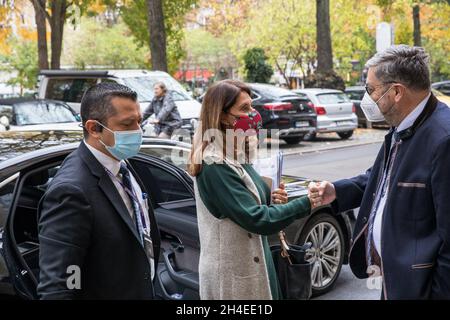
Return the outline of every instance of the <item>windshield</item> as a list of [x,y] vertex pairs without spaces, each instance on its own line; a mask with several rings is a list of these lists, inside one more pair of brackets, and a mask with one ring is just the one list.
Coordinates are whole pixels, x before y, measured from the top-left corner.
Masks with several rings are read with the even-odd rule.
[[157,82],[163,82],[166,86],[174,101],[183,101],[192,99],[181,85],[175,80],[169,77],[154,77],[146,75],[148,76],[128,77],[122,79],[125,85],[137,92],[138,96],[138,101],[142,102],[145,101],[151,101],[154,95],[153,90],[154,84]]
[[363,91],[347,91],[346,93],[349,98],[355,100],[362,100],[363,96],[364,96],[365,90],[361,90]]
[[325,94],[318,94],[317,97],[319,101],[319,103],[324,104],[332,104],[341,103],[350,102],[349,98],[343,93],[327,93]]
[[30,102],[22,103],[15,105],[15,118],[17,125],[21,126],[26,125],[44,124],[51,123],[58,123],[77,122],[75,115],[72,112],[66,105],[58,103],[46,101],[41,101],[39,102]]

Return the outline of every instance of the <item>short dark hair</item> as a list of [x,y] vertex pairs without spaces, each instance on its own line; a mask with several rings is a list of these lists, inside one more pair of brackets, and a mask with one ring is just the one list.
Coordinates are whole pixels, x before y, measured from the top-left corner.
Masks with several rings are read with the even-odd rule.
[[[111,102],[112,98],[117,97],[127,98],[137,102],[137,93],[128,87],[114,82],[103,82],[95,85],[86,90],[81,101],[80,113],[82,121],[84,137],[88,137],[88,133],[85,127],[86,120],[96,120],[105,125],[107,124],[107,119],[115,114],[115,110]],[[98,126],[98,130],[101,131],[102,127]]]

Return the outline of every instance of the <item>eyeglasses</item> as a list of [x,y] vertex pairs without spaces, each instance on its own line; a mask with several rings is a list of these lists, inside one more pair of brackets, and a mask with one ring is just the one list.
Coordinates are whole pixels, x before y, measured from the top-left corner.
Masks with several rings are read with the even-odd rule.
[[367,83],[366,83],[364,87],[365,87],[365,91],[370,95],[372,95],[373,91],[374,93],[377,87],[385,86],[386,84],[390,84],[395,82],[390,81],[392,82],[386,82],[379,85],[376,85],[371,88],[369,87]]

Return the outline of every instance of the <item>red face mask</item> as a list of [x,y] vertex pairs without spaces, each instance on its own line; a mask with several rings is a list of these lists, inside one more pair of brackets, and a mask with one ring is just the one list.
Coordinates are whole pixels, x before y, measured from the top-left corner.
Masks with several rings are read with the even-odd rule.
[[262,118],[259,112],[255,110],[249,112],[247,116],[235,116],[236,119],[233,124],[233,127],[235,131],[239,129],[243,130],[246,135],[256,135],[258,134],[260,129],[262,129]]

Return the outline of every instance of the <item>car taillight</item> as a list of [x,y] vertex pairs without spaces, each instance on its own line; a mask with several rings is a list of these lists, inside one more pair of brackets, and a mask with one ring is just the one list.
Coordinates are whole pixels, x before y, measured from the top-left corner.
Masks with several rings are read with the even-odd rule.
[[323,107],[319,106],[315,106],[315,110],[317,115],[325,115],[326,113],[326,109]]
[[356,113],[356,107],[354,103],[352,105],[352,112],[355,113]]
[[291,110],[293,106],[291,103],[267,103],[263,106],[265,110],[276,111],[278,111]]

